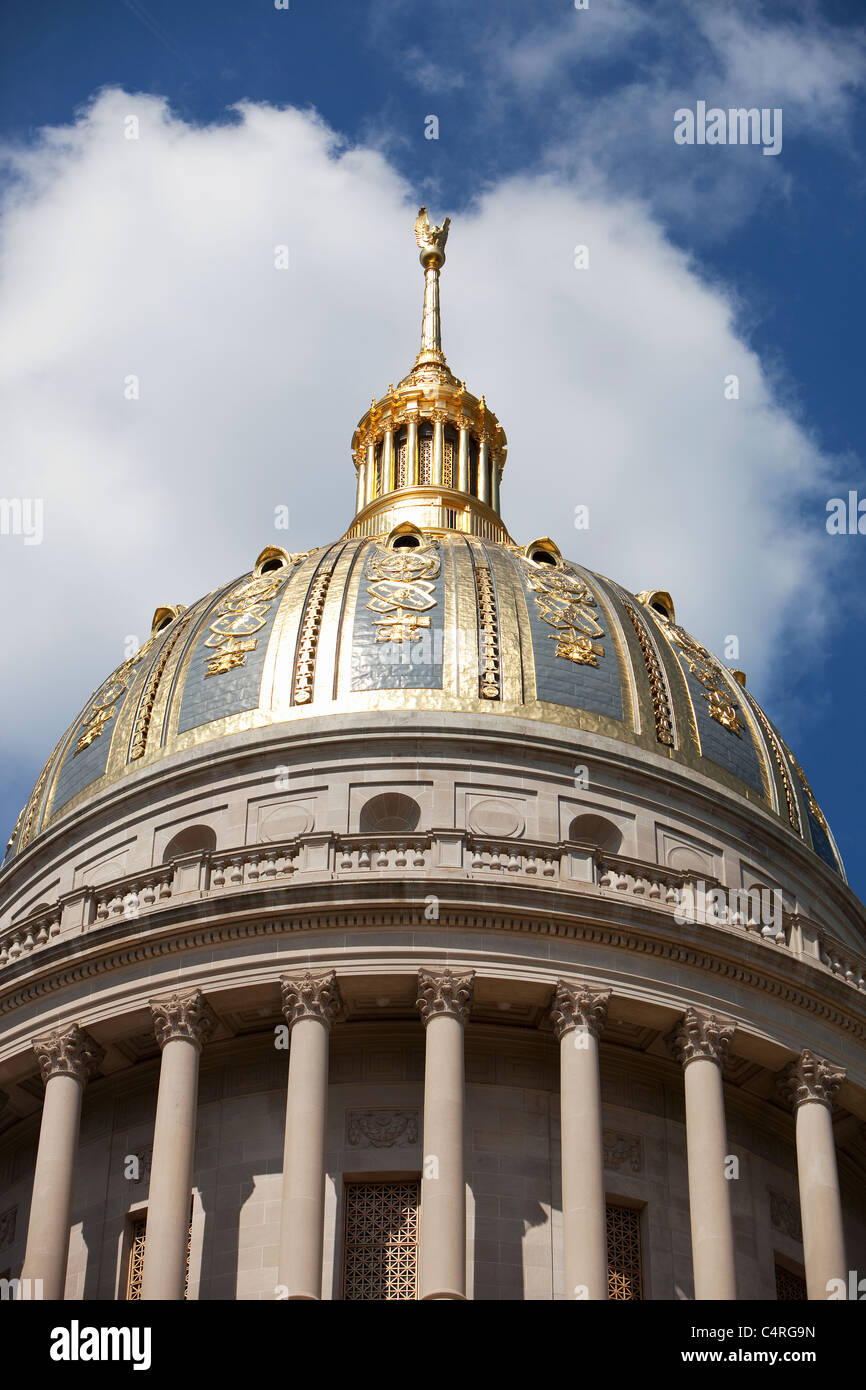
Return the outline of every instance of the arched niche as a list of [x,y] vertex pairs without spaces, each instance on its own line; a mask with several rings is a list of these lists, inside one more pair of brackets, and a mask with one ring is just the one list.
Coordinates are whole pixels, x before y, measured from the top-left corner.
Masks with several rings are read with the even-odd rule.
[[414,832],[419,824],[421,812],[419,804],[411,797],[399,792],[386,792],[372,797],[363,807],[360,814],[359,831],[364,834]]
[[610,854],[618,853],[622,844],[622,835],[618,827],[604,817],[594,813],[584,813],[573,818],[568,829],[568,840],[597,847]]

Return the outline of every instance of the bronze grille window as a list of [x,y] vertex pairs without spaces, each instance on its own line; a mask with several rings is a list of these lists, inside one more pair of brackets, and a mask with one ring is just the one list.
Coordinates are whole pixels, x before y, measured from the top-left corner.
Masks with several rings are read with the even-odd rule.
[[455,471],[454,466],[455,448],[454,441],[446,435],[444,442],[443,473],[443,484],[446,488],[450,488],[454,486],[454,477]]
[[146,1212],[133,1218],[131,1222],[130,1243],[128,1262],[126,1301],[137,1301],[141,1299],[141,1292],[145,1245],[146,1223]]
[[[145,1248],[147,1213],[143,1211],[130,1219],[130,1241],[127,1268],[126,1301],[141,1301],[141,1295]],[[184,1299],[189,1298],[190,1259],[192,1231],[192,1211],[191,1209],[186,1259],[186,1270],[184,1288]]]
[[640,1227],[640,1212],[637,1208],[608,1204],[606,1208],[608,1262],[608,1298],[613,1301],[640,1301],[643,1297]]
[[806,1279],[776,1264],[775,1271],[776,1301],[807,1301]]
[[347,1183],[345,1190],[346,1218],[343,1297],[350,1301],[404,1301],[417,1299],[420,1182],[411,1181],[396,1183]]
[[419,485],[424,486],[430,486],[432,482],[433,444],[432,429],[423,429],[419,431],[418,450],[418,469]]

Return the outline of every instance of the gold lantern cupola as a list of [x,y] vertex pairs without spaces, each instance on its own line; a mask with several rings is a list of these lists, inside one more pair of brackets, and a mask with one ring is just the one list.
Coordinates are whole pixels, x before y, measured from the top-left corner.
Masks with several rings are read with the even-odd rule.
[[377,401],[373,400],[353,435],[352,448],[357,480],[356,516],[346,535],[350,538],[390,533],[402,525],[431,531],[458,531],[498,541],[511,539],[500,518],[500,483],[507,450],[505,433],[483,396],[475,397],[449,369],[442,349],[439,286],[450,222],[447,217],[441,226],[431,226],[426,208],[421,208],[414,226],[425,282],[420,351],[409,374]]

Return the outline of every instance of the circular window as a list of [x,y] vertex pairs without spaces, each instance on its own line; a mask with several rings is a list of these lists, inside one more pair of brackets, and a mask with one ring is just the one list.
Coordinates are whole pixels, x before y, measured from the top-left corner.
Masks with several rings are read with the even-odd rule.
[[525,821],[521,810],[517,804],[493,798],[488,798],[477,802],[470,810],[467,819],[470,830],[477,834],[488,837],[511,837],[521,835],[525,827]]
[[532,550],[530,557],[533,562],[556,566],[557,562],[555,557],[550,552],[542,550]]
[[266,561],[261,565],[260,572],[262,574],[276,571],[286,566],[286,561],[281,558],[275,557]]
[[392,549],[403,548],[418,548],[421,543],[419,537],[413,534],[405,534],[396,538],[392,544]]

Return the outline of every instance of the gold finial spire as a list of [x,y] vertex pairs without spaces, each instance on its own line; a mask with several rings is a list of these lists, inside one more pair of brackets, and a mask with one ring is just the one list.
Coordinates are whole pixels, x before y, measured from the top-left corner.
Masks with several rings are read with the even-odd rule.
[[445,218],[441,226],[432,226],[426,208],[421,207],[413,227],[426,280],[420,351],[410,372],[369,408],[359,423],[352,440],[352,453],[356,474],[356,515],[346,537],[396,534],[400,528],[463,532],[493,540],[509,539],[499,513],[499,486],[507,447],[505,434],[483,397],[478,399],[451,373],[442,350],[438,276],[444,263],[450,220]]
[[439,295],[439,273],[445,261],[445,246],[450,225],[450,218],[446,218],[441,226],[431,226],[426,207],[421,206],[414,227],[417,243],[420,249],[420,260],[425,272],[425,290],[420,351],[415,365],[427,362],[446,363],[441,343],[441,325]]

